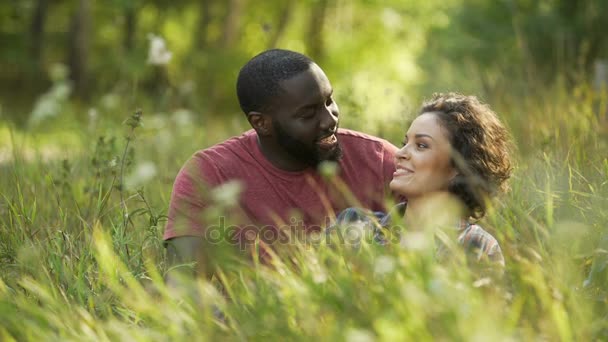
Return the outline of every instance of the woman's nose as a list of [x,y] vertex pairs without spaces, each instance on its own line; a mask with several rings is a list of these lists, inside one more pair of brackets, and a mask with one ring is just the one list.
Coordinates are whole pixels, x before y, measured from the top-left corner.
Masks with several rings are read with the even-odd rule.
[[406,145],[404,146],[396,152],[395,156],[397,160],[402,159],[404,159],[409,160],[410,156],[409,148],[408,145]]

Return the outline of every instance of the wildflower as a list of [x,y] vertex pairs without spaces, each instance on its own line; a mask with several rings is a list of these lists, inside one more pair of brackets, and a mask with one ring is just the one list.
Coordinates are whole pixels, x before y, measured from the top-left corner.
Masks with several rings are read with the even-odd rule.
[[338,172],[338,165],[336,162],[328,161],[322,161],[318,168],[321,175],[326,178],[333,178]]
[[51,66],[49,71],[49,75],[52,81],[57,82],[59,82],[67,80],[69,71],[66,65],[59,63],[58,63]]
[[165,65],[169,62],[172,57],[172,53],[167,49],[165,40],[161,37],[153,34],[149,34],[148,37],[150,43],[147,63],[154,65]]
[[346,336],[346,340],[350,342],[370,342],[375,341],[375,337],[373,333],[367,330],[363,329],[360,329],[352,328],[347,331]]
[[215,201],[219,204],[226,206],[231,206],[237,203],[239,196],[243,189],[243,185],[242,182],[236,181],[229,181],[219,186],[212,190],[212,196]]
[[108,94],[103,95],[100,101],[101,106],[105,109],[108,110],[114,110],[118,108],[120,100],[120,97],[117,95],[112,93],[108,93]]
[[416,251],[424,251],[429,249],[433,246],[432,242],[427,235],[423,232],[413,231],[415,232],[408,232],[404,234],[401,240],[401,246],[407,250]]
[[178,109],[173,113],[171,118],[178,127],[188,127],[192,125],[194,120],[194,118],[193,120],[194,114],[190,111],[186,109]]
[[382,13],[382,21],[384,25],[386,28],[395,30],[398,29],[402,27],[403,20],[401,16],[398,12],[393,9],[389,8],[385,8]]
[[156,176],[157,172],[156,166],[153,162],[149,161],[144,161],[136,166],[135,170],[126,178],[125,183],[127,188],[133,188],[143,184],[149,181]]
[[377,258],[374,265],[374,272],[377,274],[381,275],[391,273],[395,268],[395,261],[393,257],[382,255]]

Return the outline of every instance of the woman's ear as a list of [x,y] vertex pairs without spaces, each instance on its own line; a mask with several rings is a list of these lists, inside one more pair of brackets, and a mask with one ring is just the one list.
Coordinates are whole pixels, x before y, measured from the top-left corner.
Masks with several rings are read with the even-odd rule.
[[252,111],[247,114],[247,118],[252,128],[256,131],[259,136],[267,136],[272,134],[272,119],[269,115],[258,112]]
[[449,182],[451,182],[455,180],[460,174],[460,173],[454,166],[451,171],[449,177]]

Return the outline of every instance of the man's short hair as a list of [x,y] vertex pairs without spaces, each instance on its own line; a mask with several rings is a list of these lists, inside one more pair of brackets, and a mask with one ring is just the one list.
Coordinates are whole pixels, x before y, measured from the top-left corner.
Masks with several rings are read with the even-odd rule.
[[247,114],[252,111],[264,111],[271,103],[272,98],[278,95],[280,90],[279,83],[284,80],[290,79],[300,73],[309,69],[310,65],[314,63],[311,59],[300,53],[292,51],[280,49],[272,49],[263,52],[254,57],[242,67],[239,73],[236,86],[237,94],[240,106],[244,113]]

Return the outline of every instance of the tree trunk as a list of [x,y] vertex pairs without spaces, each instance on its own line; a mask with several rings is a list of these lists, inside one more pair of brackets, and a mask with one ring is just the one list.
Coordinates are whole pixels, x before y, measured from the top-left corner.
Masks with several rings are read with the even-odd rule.
[[72,17],[70,28],[69,57],[69,61],[70,77],[74,86],[74,91],[76,95],[85,99],[88,93],[87,85],[87,68],[88,50],[90,23],[90,0],[79,0],[79,5],[77,10]]
[[199,0],[199,16],[198,20],[197,29],[194,38],[194,47],[198,50],[202,50],[206,48],[208,43],[208,30],[211,20],[211,15],[210,11],[211,5],[212,0]]
[[294,3],[293,1],[286,1],[286,2],[279,14],[276,29],[272,31],[268,46],[268,48],[276,48],[278,42],[280,38],[284,33],[290,18]]
[[[608,59],[597,59],[594,64],[594,72],[593,76],[594,80],[594,90],[598,93],[598,99],[603,99],[608,93]],[[604,132],[608,133],[608,104],[604,101],[598,101],[598,106],[597,110],[599,119],[600,127]]]
[[240,23],[241,14],[243,7],[243,0],[230,0],[228,6],[226,15],[222,34],[221,45],[223,48],[227,48],[233,45],[237,37]]
[[44,30],[47,15],[48,5],[48,0],[37,0],[35,9],[31,24],[31,44],[30,55],[35,68],[35,69],[39,69],[41,67],[43,56]]
[[127,52],[131,52],[134,49],[135,33],[137,22],[137,14],[135,6],[132,2],[125,8],[125,16],[124,39],[123,44],[124,48]]
[[319,0],[317,4],[313,5],[311,10],[309,23],[308,38],[308,51],[309,55],[313,60],[317,61],[322,59],[324,54],[323,30],[324,26],[328,3],[328,0]]

